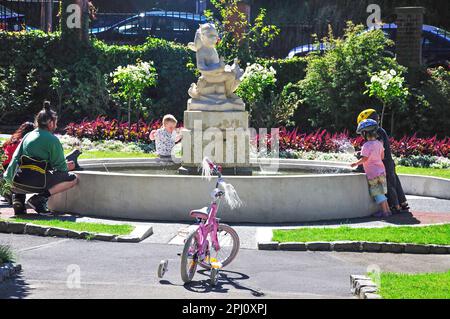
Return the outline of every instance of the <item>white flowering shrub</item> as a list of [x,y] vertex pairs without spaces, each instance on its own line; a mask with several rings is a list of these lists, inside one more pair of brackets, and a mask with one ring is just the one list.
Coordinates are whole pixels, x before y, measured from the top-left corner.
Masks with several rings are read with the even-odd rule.
[[151,148],[146,145],[142,145],[132,142],[124,142],[116,140],[92,141],[86,138],[84,138],[81,140],[75,137],[67,135],[57,135],[64,149],[69,150],[78,149],[84,152],[93,151],[117,152],[132,153],[144,153],[153,148]]
[[277,92],[276,81],[276,70],[272,67],[265,67],[257,63],[248,65],[241,79],[242,81],[236,92],[239,97],[241,97],[246,104],[250,114],[250,118],[251,126],[257,128],[270,128],[288,124],[297,106],[298,97],[295,90],[294,85],[290,84],[286,85],[281,92]]
[[385,70],[375,73],[371,75],[370,83],[365,83],[368,89],[365,93],[372,97],[374,97],[381,101],[383,105],[381,120],[381,124],[383,123],[384,115],[387,107],[395,102],[404,103],[409,94],[409,91],[407,87],[405,87],[405,79],[402,75],[400,71],[392,69],[387,71]]

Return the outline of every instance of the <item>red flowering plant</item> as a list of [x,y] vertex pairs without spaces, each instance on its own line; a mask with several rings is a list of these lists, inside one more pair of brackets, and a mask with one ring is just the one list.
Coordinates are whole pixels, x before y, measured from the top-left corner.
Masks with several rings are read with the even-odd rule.
[[[70,123],[65,127],[66,134],[79,138],[87,138],[93,141],[104,140],[118,140],[126,142],[134,142],[151,143],[149,136],[151,131],[161,127],[161,121],[157,120],[148,123],[142,120],[136,123],[132,123],[129,129],[128,122],[120,122],[114,119],[110,120],[105,117],[98,117],[95,121],[89,121],[85,120],[80,123]],[[181,122],[178,126],[182,126]]]
[[[327,153],[352,152],[355,150],[360,150],[364,140],[361,136],[355,137],[351,137],[347,131],[339,133],[331,133],[324,129],[320,129],[312,133],[303,133],[296,129],[289,130],[282,126],[279,130],[279,148],[280,152],[320,152]],[[141,120],[137,123],[130,124],[132,128],[128,129],[128,123],[115,120],[110,120],[105,117],[99,117],[93,121],[84,121],[80,123],[70,123],[66,128],[66,134],[80,138],[87,138],[94,141],[101,140],[118,140],[126,142],[138,142],[150,144],[151,142],[149,137],[151,130],[161,128],[161,121],[152,121],[148,123]],[[402,158],[413,156],[437,156],[450,158],[450,138],[439,139],[435,136],[430,138],[420,138],[415,135],[411,136],[406,136],[398,140],[391,138],[390,140],[393,155],[397,157]],[[266,140],[270,144],[270,134],[268,134]],[[260,136],[256,136],[257,141]],[[267,148],[271,149],[271,144]]]

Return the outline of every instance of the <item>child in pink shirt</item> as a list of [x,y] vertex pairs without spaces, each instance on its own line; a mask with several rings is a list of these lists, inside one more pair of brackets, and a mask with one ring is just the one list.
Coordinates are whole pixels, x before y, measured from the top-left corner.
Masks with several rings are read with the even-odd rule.
[[386,217],[391,215],[386,195],[387,193],[386,171],[383,163],[384,155],[384,147],[382,142],[378,141],[376,131],[367,131],[362,133],[366,141],[362,148],[361,154],[362,158],[357,162],[351,164],[352,167],[356,167],[362,164],[368,179],[369,189],[370,194],[374,199],[379,206],[380,204],[381,211],[375,214],[376,217]]

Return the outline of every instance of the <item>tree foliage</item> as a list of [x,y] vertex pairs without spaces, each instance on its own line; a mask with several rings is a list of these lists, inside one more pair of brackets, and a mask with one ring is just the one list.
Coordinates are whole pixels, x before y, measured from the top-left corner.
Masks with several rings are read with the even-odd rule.
[[370,75],[381,70],[394,70],[399,74],[405,70],[395,59],[386,54],[386,50],[393,44],[391,40],[387,39],[381,30],[376,30],[365,32],[362,25],[356,26],[349,22],[343,38],[335,38],[330,30],[329,35],[321,41],[326,49],[323,54],[319,52],[320,44],[316,44],[317,51],[307,57],[307,69],[305,78],[299,82],[299,86],[301,94],[301,105],[297,113],[298,123],[310,128],[326,127],[333,130],[340,131],[344,129],[354,129],[355,121],[357,114],[364,109],[371,107],[379,108],[376,101],[369,98],[363,94],[366,90],[365,83],[370,80]]
[[[217,26],[222,37],[220,42],[217,47],[220,54],[225,57],[232,58],[236,57],[245,63],[249,62],[253,62],[259,57],[264,56],[263,49],[269,46],[280,31],[278,27],[266,23],[266,10],[261,8],[253,22],[250,22],[246,14],[240,11],[238,4],[239,0],[210,0],[218,13],[219,20]],[[206,11],[205,14],[210,21],[216,22],[212,11]]]

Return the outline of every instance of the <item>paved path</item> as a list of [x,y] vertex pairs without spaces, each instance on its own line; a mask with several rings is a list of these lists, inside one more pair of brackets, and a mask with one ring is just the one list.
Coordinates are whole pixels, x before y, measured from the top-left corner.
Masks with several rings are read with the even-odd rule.
[[[179,255],[184,234],[189,223],[173,223],[151,222],[155,234],[139,244],[115,243],[39,237],[23,235],[0,234],[0,244],[10,244],[16,253],[17,261],[23,265],[24,271],[21,277],[0,286],[0,298],[351,298],[349,291],[349,274],[365,274],[368,265],[377,265],[383,271],[417,272],[444,271],[450,269],[450,257],[435,255],[411,255],[321,252],[281,252],[259,251],[255,249],[258,238],[270,235],[272,227],[326,226],[331,227],[342,224],[361,227],[373,227],[389,225],[422,225],[431,223],[450,222],[450,201],[419,197],[408,197],[414,213],[394,217],[383,221],[372,219],[341,220],[317,223],[290,225],[234,225],[241,239],[242,248],[237,258],[221,276],[218,286],[213,289],[207,284],[208,274],[203,272],[197,274],[194,283],[183,287],[179,274]],[[170,271],[161,282],[156,276],[156,269],[160,259],[170,259]],[[68,289],[67,280],[70,272],[79,269],[81,276],[81,288]],[[0,217],[11,217],[11,209],[0,207]],[[115,223],[125,222],[85,218],[80,218],[76,220]],[[73,221],[77,218],[69,216]]]
[[[9,243],[16,252],[17,261],[23,265],[24,270],[21,277],[0,286],[0,298],[257,298],[351,298],[349,291],[349,274],[363,274],[369,265],[377,264],[382,270],[415,272],[430,271],[442,271],[450,269],[450,259],[446,256],[420,255],[409,255],[319,252],[275,252],[241,249],[237,259],[222,273],[217,288],[211,288],[207,282],[207,273],[197,273],[195,282],[189,285],[183,286],[179,274],[179,254],[181,247],[176,245],[144,243],[139,244],[117,243],[38,237],[25,235],[14,235],[0,234],[0,243]],[[164,280],[159,281],[156,275],[156,269],[160,259],[170,259],[169,271]],[[68,287],[67,280],[74,277],[72,271],[80,272],[80,288],[76,288],[76,281],[70,279]]]
[[[423,225],[441,223],[450,223],[450,200],[444,200],[426,197],[408,196],[409,201],[413,212],[412,214],[401,214],[382,220],[374,218],[360,218],[348,220],[338,220],[321,222],[274,225],[266,225],[244,224],[232,225],[239,234],[241,241],[241,247],[249,249],[257,249],[257,241],[267,241],[271,239],[272,229],[277,228],[314,227],[320,226],[329,227],[335,227],[343,225],[354,227],[374,227],[402,225]],[[152,225],[154,234],[144,241],[144,243],[163,244],[171,244],[176,245],[182,243],[189,226],[191,223],[146,222],[125,221],[110,220],[66,215],[62,218],[70,220],[88,222],[115,223],[125,223],[137,225],[148,224]],[[0,205],[0,218],[11,218],[13,214],[12,208],[9,208],[4,205]],[[28,210],[29,214],[33,211]]]

